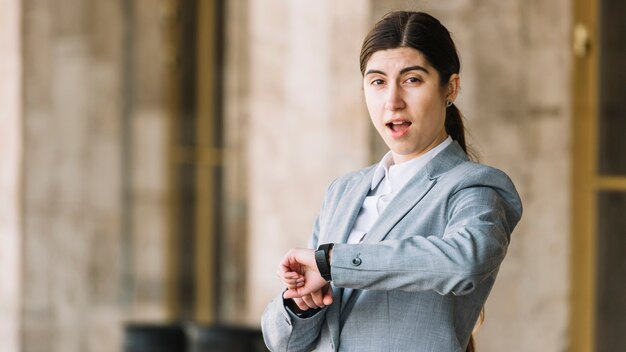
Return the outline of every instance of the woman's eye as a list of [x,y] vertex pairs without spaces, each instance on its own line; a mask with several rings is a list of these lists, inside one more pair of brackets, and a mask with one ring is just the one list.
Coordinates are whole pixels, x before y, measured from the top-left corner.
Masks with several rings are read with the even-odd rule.
[[371,82],[372,83],[370,84],[375,86],[384,84],[384,81],[381,79],[376,79]]
[[411,83],[419,83],[422,81],[419,78],[415,77],[411,77],[407,78],[406,82]]

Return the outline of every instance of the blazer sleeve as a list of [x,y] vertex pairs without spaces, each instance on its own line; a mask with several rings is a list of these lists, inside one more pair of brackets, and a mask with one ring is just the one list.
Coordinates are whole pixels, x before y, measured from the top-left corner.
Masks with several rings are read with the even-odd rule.
[[[447,202],[447,221],[443,234],[427,236],[419,233],[410,233],[377,243],[345,244],[335,244],[332,254],[331,269],[334,284],[339,287],[374,290],[389,290],[420,291],[433,290],[443,295],[451,293],[457,295],[469,294],[483,280],[497,271],[507,251],[510,235],[521,216],[521,203],[512,183],[505,188],[509,190],[504,192],[488,185],[476,183],[468,184],[451,193]],[[416,231],[421,228],[416,224]],[[508,177],[504,176],[509,183]]]
[[313,350],[319,338],[322,326],[324,322],[326,308],[321,309],[319,313],[307,318],[300,318],[283,305],[282,293],[268,304],[262,318],[262,329],[264,341],[269,350],[273,352],[284,351],[295,352],[300,351],[304,352]]

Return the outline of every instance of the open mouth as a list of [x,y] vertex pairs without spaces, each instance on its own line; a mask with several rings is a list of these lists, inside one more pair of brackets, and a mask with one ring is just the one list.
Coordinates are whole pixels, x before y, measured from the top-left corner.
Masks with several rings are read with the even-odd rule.
[[394,135],[400,135],[404,133],[411,126],[411,122],[407,121],[392,121],[394,122],[387,123],[386,126],[391,130]]

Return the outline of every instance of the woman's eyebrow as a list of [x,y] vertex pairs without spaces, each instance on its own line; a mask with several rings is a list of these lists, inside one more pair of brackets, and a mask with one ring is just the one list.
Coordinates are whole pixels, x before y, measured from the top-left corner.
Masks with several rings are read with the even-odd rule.
[[[400,74],[403,74],[407,72],[414,71],[422,71],[426,73],[427,74],[429,74],[429,71],[425,67],[417,65],[412,66],[406,67],[400,70]],[[380,70],[373,69],[369,69],[371,70],[366,71],[365,75],[374,74],[379,74],[387,76],[386,75],[386,73]]]
[[429,72],[425,67],[417,65],[413,66],[406,67],[400,70],[400,74],[403,74],[410,71],[416,71],[414,70],[420,71],[424,71],[427,75]]
[[368,76],[366,75],[373,74],[379,74],[383,75],[387,76],[386,75],[383,71],[373,69],[369,69],[371,70],[366,71],[365,75]]

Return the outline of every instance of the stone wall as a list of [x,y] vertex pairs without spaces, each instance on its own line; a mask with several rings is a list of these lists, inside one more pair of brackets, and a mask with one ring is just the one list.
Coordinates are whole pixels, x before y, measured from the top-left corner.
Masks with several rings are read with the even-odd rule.
[[122,156],[121,119],[122,106],[120,73],[122,69],[121,43],[124,25],[120,4],[115,2],[54,1],[24,1],[24,139],[24,266],[23,279],[24,289],[22,342],[26,351],[59,351],[104,350],[101,340],[120,341],[120,331],[101,328],[107,325],[118,326],[121,317],[119,307],[121,275],[119,246],[122,226],[121,160]]
[[127,185],[129,228],[131,243],[126,243],[130,248],[123,249],[132,258],[128,259],[128,281],[126,285],[132,299],[132,319],[143,321],[161,321],[167,317],[166,292],[168,217],[168,171],[169,115],[166,97],[167,68],[172,64],[172,54],[167,47],[171,41],[168,37],[167,28],[173,14],[169,13],[168,0],[135,0],[132,12],[133,30],[133,38],[130,44],[130,61],[132,66],[128,70],[132,78],[128,113],[129,142],[125,147],[129,158],[125,167],[129,171]]
[[161,50],[163,30],[160,22],[164,1],[91,1],[73,0],[51,1],[23,0],[24,88],[23,92],[24,154],[24,221],[22,331],[23,348],[27,351],[109,351],[121,348],[123,322],[128,320],[161,319],[165,316],[164,290],[165,176],[166,145],[161,70],[163,56],[153,55]]
[[0,339],[3,351],[12,352],[19,350],[19,316],[21,300],[20,282],[21,242],[21,175],[22,147],[21,93],[22,88],[21,65],[22,66],[20,21],[21,15],[20,2],[12,0],[0,0],[0,76],[2,80],[0,87],[0,279]]
[[249,136],[247,140],[249,209],[248,226],[248,273],[249,277],[247,323],[258,325],[265,304],[282,289],[275,274],[279,260],[289,247],[306,245],[315,216],[320,207],[326,187],[334,178],[368,163],[369,155],[368,135],[370,122],[360,98],[361,81],[358,63],[360,43],[369,21],[368,8],[360,1],[285,1],[249,0],[250,39]]
[[470,25],[475,28],[468,43],[462,48],[470,57],[466,67],[471,79],[466,86],[469,127],[483,161],[507,171],[515,182],[523,199],[525,211],[523,219],[514,233],[509,253],[487,305],[487,319],[483,329],[479,334],[479,347],[488,351],[514,350],[525,351],[563,351],[568,349],[569,271],[569,255],[571,207],[571,136],[570,85],[571,55],[569,50],[570,2],[562,0],[549,2],[535,1],[520,1],[507,4],[493,2],[471,8],[465,23],[454,31],[459,32]]

